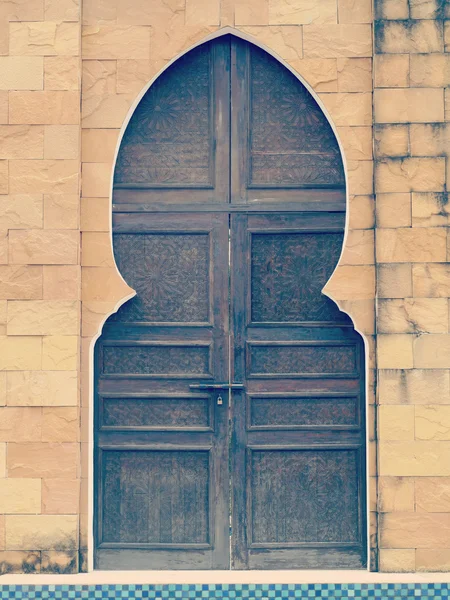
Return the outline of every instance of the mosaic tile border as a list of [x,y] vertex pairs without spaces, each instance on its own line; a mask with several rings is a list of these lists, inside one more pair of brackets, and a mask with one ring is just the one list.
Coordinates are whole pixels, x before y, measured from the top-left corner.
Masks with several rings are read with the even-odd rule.
[[436,600],[450,599],[450,583],[432,583],[422,584],[416,583],[340,584],[234,584],[198,585],[188,584],[144,585],[13,585],[2,586],[0,581],[0,600],[136,600],[174,600],[178,599],[201,600],[231,599],[264,600],[327,598],[355,599],[368,598],[393,598],[403,600],[429,598]]

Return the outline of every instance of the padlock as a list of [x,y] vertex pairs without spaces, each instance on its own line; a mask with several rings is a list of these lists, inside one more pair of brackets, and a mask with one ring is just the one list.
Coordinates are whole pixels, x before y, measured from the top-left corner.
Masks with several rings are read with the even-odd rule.
[[223,400],[221,395],[220,394],[217,398],[217,403],[218,405],[222,405],[223,404]]

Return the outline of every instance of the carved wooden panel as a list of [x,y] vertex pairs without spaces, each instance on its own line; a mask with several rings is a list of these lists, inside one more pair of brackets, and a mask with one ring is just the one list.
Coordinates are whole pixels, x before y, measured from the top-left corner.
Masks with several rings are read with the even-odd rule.
[[346,321],[346,316],[341,313],[333,302],[321,292],[331,275],[339,259],[343,238],[342,233],[278,233],[274,234],[251,234],[251,317],[253,322],[288,322],[311,321]]
[[254,544],[317,543],[355,543],[359,538],[357,453],[353,450],[336,449],[332,451],[315,449],[302,450],[292,449],[288,450],[252,450],[251,455],[251,497],[250,514],[252,525],[252,540]]
[[211,84],[210,45],[203,45],[182,57],[155,81],[138,105],[128,125],[122,141],[115,170],[115,184],[129,183],[153,185],[196,184],[203,186],[211,184],[212,154],[211,125]]
[[143,398],[129,397],[118,398],[105,396],[102,400],[102,416],[101,427],[116,428],[185,429],[204,429],[210,427],[210,398],[180,397],[147,397]]
[[210,350],[209,346],[182,346],[160,345],[143,345],[133,346],[130,341],[130,345],[108,345],[103,347],[103,373],[108,374],[169,375],[204,375],[209,373]]
[[252,47],[250,53],[250,147],[251,161],[249,177],[250,184],[287,186],[304,185],[344,185],[345,181],[342,161],[335,136],[321,109],[308,91],[293,74],[262,50]]
[[111,542],[151,544],[209,544],[209,453],[205,451],[142,451],[103,451],[103,498],[102,515],[103,542]]
[[274,397],[250,397],[250,428],[279,428],[288,429],[311,426],[359,426],[359,398],[355,396],[323,396],[310,394],[310,396],[287,396],[281,395]]
[[249,375],[299,375],[303,374],[316,375],[323,375],[327,374],[353,376],[357,375],[357,351],[355,345],[332,345],[318,344],[314,345],[302,344],[289,344],[283,345],[275,344],[249,344]]
[[121,307],[111,320],[125,322],[208,322],[210,309],[210,289],[209,285],[210,267],[210,238],[208,234],[165,234],[115,234],[114,239],[114,251],[119,270],[129,286],[136,290],[137,295]]

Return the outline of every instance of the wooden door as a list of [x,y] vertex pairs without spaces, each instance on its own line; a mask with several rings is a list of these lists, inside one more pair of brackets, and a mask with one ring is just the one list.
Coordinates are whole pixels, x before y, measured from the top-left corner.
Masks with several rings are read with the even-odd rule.
[[137,295],[108,320],[96,348],[96,567],[106,569],[212,569],[358,568],[365,565],[365,483],[364,349],[348,317],[320,292],[339,261],[345,224],[345,183],[341,157],[334,133],[311,95],[290,72],[261,50],[228,35],[188,53],[161,76],[141,101],[126,131],[116,165],[113,213],[114,250],[120,272]]

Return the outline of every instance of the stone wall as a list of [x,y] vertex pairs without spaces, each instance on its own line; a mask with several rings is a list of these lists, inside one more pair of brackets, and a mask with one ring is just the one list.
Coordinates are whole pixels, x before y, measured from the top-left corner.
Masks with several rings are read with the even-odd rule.
[[[383,571],[450,569],[450,341],[448,311],[450,268],[447,264],[447,150],[450,139],[449,95],[445,112],[445,86],[450,84],[450,27],[444,25],[444,0],[377,0],[375,8],[375,72],[372,78],[372,0],[83,0],[81,7],[76,0],[10,0],[0,5],[0,220],[0,516],[0,562],[2,571],[75,571],[88,569],[90,468],[92,346],[104,320],[130,291],[117,272],[112,254],[110,231],[110,197],[113,163],[119,132],[138,93],[172,58],[226,25],[273,51],[301,75],[317,93],[334,124],[345,153],[349,196],[349,229],[341,262],[326,290],[349,313],[366,340],[368,360],[369,489],[371,565]],[[378,355],[375,349],[375,229],[372,146],[376,150],[377,294]],[[376,419],[375,382],[376,357],[379,366]],[[375,128],[372,133],[372,93],[374,86]],[[376,429],[380,442],[378,458],[376,450]]]
[[375,36],[374,123],[376,162],[377,251],[378,291],[377,295],[379,483],[380,567],[384,571],[450,570],[450,339],[447,316],[450,293],[450,277],[448,233],[449,215],[447,188],[450,182],[450,173],[447,155],[450,150],[449,106],[450,64],[450,39],[450,5],[442,0],[377,0],[376,7]]

